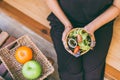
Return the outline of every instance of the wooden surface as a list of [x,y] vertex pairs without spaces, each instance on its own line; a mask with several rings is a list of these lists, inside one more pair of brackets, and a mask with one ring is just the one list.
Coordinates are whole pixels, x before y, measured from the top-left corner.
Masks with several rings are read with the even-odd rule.
[[25,14],[23,14],[23,13],[12,6],[11,6],[7,3],[3,1],[0,1],[0,11],[7,13],[10,17],[14,18],[19,21],[23,24],[27,26],[25,27],[27,27],[35,32],[44,38],[51,42],[52,42],[51,37],[50,39],[50,34],[49,30],[50,32],[49,28],[43,25],[37,21]]
[[[45,2],[45,0],[3,0],[8,3],[22,12],[32,18],[40,23],[41,23],[46,26],[49,27],[48,23],[46,19],[50,12],[50,11]],[[43,6],[45,7],[42,7]]]
[[118,17],[115,22],[114,27],[114,31],[113,29],[114,33],[113,31],[113,36],[112,40],[108,54],[107,59],[107,63],[112,66],[119,71],[120,71],[120,17]]
[[21,36],[26,34],[30,36],[32,40],[44,54],[45,55],[52,58],[55,62],[54,64],[55,70],[55,72],[49,77],[53,77],[56,79],[54,80],[59,80],[57,69],[57,61],[56,56],[52,43],[49,42],[44,39],[29,29],[27,28],[23,25],[13,19],[12,19],[4,14],[0,12],[0,28],[5,31],[9,33],[11,35],[16,37],[17,38]]
[[[111,66],[107,64],[105,72],[106,78],[108,75],[109,80],[120,80],[120,71],[119,71]],[[119,65],[119,64],[118,63],[118,65]]]

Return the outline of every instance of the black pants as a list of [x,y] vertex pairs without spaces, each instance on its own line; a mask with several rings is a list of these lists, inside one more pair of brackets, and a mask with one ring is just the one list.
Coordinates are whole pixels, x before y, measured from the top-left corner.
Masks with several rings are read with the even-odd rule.
[[[96,45],[94,49],[94,50],[89,51],[88,53],[84,55],[77,58],[76,58],[67,52],[64,48],[61,38],[62,38],[62,34],[64,30],[64,26],[59,22],[52,22],[50,23],[51,27],[51,32],[50,30],[51,35],[54,45],[57,55],[58,63],[58,67],[59,75],[61,80],[103,80],[104,76],[105,61],[111,39],[112,35],[112,28],[113,22],[110,23],[103,26],[102,28],[98,29],[95,33],[96,41]],[[81,26],[80,24],[79,26]]]

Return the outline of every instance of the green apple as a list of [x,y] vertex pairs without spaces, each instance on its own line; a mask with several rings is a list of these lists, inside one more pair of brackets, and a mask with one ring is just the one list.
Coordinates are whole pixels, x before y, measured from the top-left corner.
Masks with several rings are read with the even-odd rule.
[[22,70],[22,72],[23,76],[27,79],[34,79],[38,78],[41,74],[42,72],[42,68],[40,64],[36,61],[35,60],[31,60],[27,62],[23,65]]

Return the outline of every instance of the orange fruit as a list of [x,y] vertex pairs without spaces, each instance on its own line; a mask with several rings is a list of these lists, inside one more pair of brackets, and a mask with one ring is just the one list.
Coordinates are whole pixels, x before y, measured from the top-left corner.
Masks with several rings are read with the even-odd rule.
[[19,63],[23,64],[28,61],[32,59],[32,50],[28,47],[26,46],[22,46],[18,48],[15,53],[15,57],[16,59]]

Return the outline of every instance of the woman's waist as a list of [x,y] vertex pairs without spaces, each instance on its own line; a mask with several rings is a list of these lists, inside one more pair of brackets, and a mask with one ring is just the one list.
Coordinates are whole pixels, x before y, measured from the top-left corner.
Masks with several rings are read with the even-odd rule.
[[[71,17],[67,16],[70,21],[74,27],[82,27],[88,24],[90,22],[86,20],[76,20],[73,18],[69,18]],[[62,24],[62,22],[52,13],[48,16],[47,20],[51,22],[50,23],[54,24],[58,23]]]

